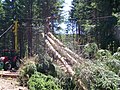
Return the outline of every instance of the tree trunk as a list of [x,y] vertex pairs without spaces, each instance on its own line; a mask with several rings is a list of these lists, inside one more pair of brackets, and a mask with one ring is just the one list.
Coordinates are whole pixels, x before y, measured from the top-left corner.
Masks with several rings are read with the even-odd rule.
[[61,54],[59,55],[63,55],[61,56],[66,57],[67,60],[70,61],[70,62],[72,65],[77,63],[78,62],[65,51],[64,50],[63,48],[62,50],[60,46],[55,43],[57,42],[54,42],[48,35],[47,37],[48,40],[51,44],[51,46],[52,44],[55,49],[56,50]]
[[[74,62],[75,64],[75,62],[78,63],[80,62],[74,61],[75,59],[69,55],[66,51],[65,52],[63,48],[61,48],[61,46],[65,47],[63,44],[50,33],[49,33],[51,37],[47,36],[47,39],[49,40],[45,40],[46,45],[48,49],[47,49],[49,54],[51,54],[51,52],[54,56],[56,58],[60,60],[67,70],[68,73],[72,76],[76,75],[75,74],[75,73],[72,69],[70,65],[69,65],[67,61],[66,62],[64,58],[68,58],[69,56],[70,61]],[[85,87],[84,83],[82,83],[81,79],[78,79],[77,81],[80,86],[81,89],[79,90],[89,90]],[[68,50],[70,49],[66,49],[68,51],[71,53],[73,52]],[[42,33],[43,38],[44,36],[44,34]],[[76,54],[75,57],[78,57]],[[51,39],[55,38],[54,39],[54,40]],[[62,49],[63,49],[62,51],[61,49]],[[51,38],[52,37],[54,38]]]
[[[72,69],[70,65],[69,67],[69,65],[64,59],[64,57],[61,56],[58,52],[58,50],[57,52],[55,47],[54,49],[55,45],[54,44],[56,43],[52,44],[48,41],[50,40],[45,40],[45,42],[47,46],[49,49],[48,48],[49,52],[50,53],[54,54],[54,56],[60,60],[67,70],[68,73],[72,76],[76,75],[75,74],[75,73]],[[81,90],[88,90],[82,82],[81,79],[78,79],[77,81],[80,86]],[[67,56],[65,54],[66,57],[65,58],[67,58]]]
[[27,29],[28,33],[28,56],[32,56],[32,4],[33,4],[31,0],[29,0],[28,10],[29,8],[28,13],[28,18],[27,27],[28,31]]
[[[81,63],[85,62],[85,60],[73,52],[68,48],[64,45],[63,44],[63,43],[59,41],[56,37],[54,37],[52,33],[48,32],[48,35],[57,45],[58,46],[60,47],[65,51],[71,56],[74,58],[76,58],[74,59]],[[76,62],[76,61],[75,60],[75,62]]]
[[69,73],[71,73],[69,74],[73,76],[75,73],[72,69],[64,59],[54,48],[47,39],[46,41],[45,39],[45,42],[48,48],[49,48],[49,52],[52,52],[56,58],[58,58],[63,64],[66,68],[68,72]]

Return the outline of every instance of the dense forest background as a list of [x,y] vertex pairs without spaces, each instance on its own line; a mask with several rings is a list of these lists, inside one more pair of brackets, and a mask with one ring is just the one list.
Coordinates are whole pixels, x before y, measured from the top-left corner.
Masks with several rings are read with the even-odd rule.
[[[23,52],[20,53],[25,53],[24,49],[25,50],[28,50],[29,54],[32,54],[33,49],[32,51],[33,46],[32,43],[32,39],[36,37],[33,36],[36,36],[37,32],[43,31],[46,29],[47,31],[47,26],[46,19],[47,17],[51,17],[50,22],[49,20],[50,28],[51,32],[54,33],[54,31],[58,31],[63,28],[59,24],[65,21],[67,24],[68,28],[66,29],[66,33],[70,31],[72,31],[71,35],[69,36],[72,38],[73,44],[76,42],[80,45],[84,45],[89,42],[96,42],[99,47],[99,48],[108,49],[114,52],[116,51],[120,44],[120,37],[119,32],[120,26],[119,28],[120,22],[120,1],[118,0],[111,0],[107,1],[105,0],[101,1],[97,0],[73,0],[72,3],[69,20],[64,19],[64,16],[62,16],[62,11],[64,0],[49,0],[51,1],[45,0],[25,0],[27,1],[19,0],[3,0],[5,1],[0,1],[0,34],[1,34],[16,20],[20,21],[19,22],[19,33],[18,38],[20,42],[19,43],[19,47]],[[5,49],[6,48],[14,48],[14,36],[12,32],[9,33],[0,38],[0,47]],[[60,37],[64,39],[64,34],[63,37]],[[67,39],[68,35],[66,35]]]
[[86,39],[88,41],[86,42],[91,42],[95,41],[99,46],[100,48],[104,49],[108,49],[112,51],[112,52],[116,51],[116,49],[120,44],[120,37],[119,33],[120,27],[120,1],[118,0],[73,0],[72,5],[72,9],[70,13],[71,19],[71,21],[76,23],[76,31],[78,36],[76,37],[77,41],[79,37],[80,38],[80,43],[84,43],[85,42],[81,42],[82,39]]

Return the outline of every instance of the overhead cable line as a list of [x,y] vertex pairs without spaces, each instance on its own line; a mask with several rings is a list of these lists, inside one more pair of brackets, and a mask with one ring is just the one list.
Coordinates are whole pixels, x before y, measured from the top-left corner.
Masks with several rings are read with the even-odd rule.
[[92,20],[101,19],[105,19],[115,17],[113,16],[105,16],[101,17],[91,18],[88,19],[86,18],[79,19],[81,18],[69,18],[69,20],[75,20],[79,21],[80,19],[80,21],[85,20]]
[[12,26],[13,28],[13,23],[5,32],[0,35],[0,38],[4,35],[10,30],[11,30]]

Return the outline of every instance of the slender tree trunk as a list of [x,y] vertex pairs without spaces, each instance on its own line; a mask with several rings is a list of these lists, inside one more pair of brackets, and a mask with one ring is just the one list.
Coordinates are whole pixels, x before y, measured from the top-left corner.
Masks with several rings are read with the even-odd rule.
[[13,32],[12,35],[12,49],[15,49],[15,37]]
[[51,20],[52,18],[51,23],[52,25],[51,30],[52,28],[51,32],[54,34],[54,23],[53,19],[54,21],[53,17],[52,15],[52,17]]
[[32,56],[32,0],[29,0],[29,5],[28,3],[29,7],[28,5],[29,8],[28,13],[28,21],[27,25],[28,29],[27,27],[28,31],[28,56]]
[[5,46],[3,46],[5,50],[6,48],[6,35],[5,35],[3,40],[5,40],[3,42],[5,43],[3,45]]
[[21,29],[19,29],[19,41],[20,53],[20,58],[23,58],[23,50],[24,46],[23,37],[23,31],[22,33]]

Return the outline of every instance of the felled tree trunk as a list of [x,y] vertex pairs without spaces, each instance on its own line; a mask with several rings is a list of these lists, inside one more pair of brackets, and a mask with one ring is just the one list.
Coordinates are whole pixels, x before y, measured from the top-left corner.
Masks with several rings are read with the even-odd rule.
[[[46,41],[45,39],[45,42],[47,46],[48,47],[50,52],[54,54],[56,58],[58,58],[63,64],[67,70],[68,73],[72,76],[74,76],[75,73],[72,69],[64,59],[54,48],[47,39]],[[81,90],[87,90],[87,89],[84,85],[80,79],[78,79],[78,82],[81,88]]]
[[[75,74],[75,73],[72,69],[72,68],[67,62],[67,60],[66,62],[64,58],[68,58],[70,60],[68,61],[72,61],[70,62],[77,64],[75,63],[79,64],[78,63],[73,57],[70,57],[72,56],[68,54],[67,50],[66,48],[66,52],[64,49],[64,47],[63,49],[64,45],[62,43],[54,37],[55,40],[52,40],[54,39],[48,36],[47,37],[48,40],[45,40],[46,46],[47,46],[49,51],[48,52],[53,54],[55,58],[59,59],[65,67],[66,68],[68,73],[72,76],[76,75]],[[88,90],[79,78],[78,81],[77,79],[79,86],[80,84],[81,90]],[[62,45],[63,45],[63,47],[61,47]],[[44,37],[44,34],[43,35]],[[71,52],[72,54],[72,51]]]
[[72,57],[70,56],[72,55],[68,55],[70,54],[65,51],[64,52],[64,48],[63,50],[59,45],[55,44],[57,43],[55,42],[48,36],[47,37],[48,40],[55,49],[55,51],[56,49],[58,53],[59,52],[61,56],[65,57],[68,61],[70,61],[72,65],[75,64],[77,64],[77,61]]
[[60,46],[62,50],[63,49],[65,51],[72,57],[77,61],[80,63],[86,62],[84,61],[85,60],[73,52],[68,48],[61,42],[55,37],[52,33],[48,32],[48,36],[58,45],[56,46]]
[[45,42],[47,46],[49,49],[49,51],[53,53],[55,57],[59,59],[63,64],[66,68],[68,72],[69,73],[71,73],[69,74],[73,76],[75,73],[72,69],[64,59],[54,48],[49,42],[48,40],[45,40]]
[[57,39],[56,38],[52,33],[48,32],[47,34],[51,39],[52,37],[52,41],[53,39],[56,43],[57,44],[62,47],[65,47],[65,45]]

